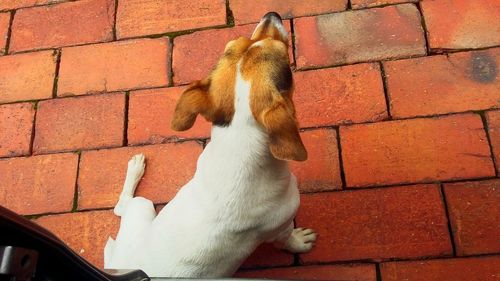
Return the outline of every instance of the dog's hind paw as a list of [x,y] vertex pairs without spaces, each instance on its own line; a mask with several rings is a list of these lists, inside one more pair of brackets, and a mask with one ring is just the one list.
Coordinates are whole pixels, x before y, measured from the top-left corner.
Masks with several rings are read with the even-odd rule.
[[133,180],[138,181],[141,179],[144,174],[145,168],[145,155],[141,153],[142,154],[137,154],[132,157],[129,161],[128,163],[127,176],[129,176],[133,178]]
[[304,253],[310,251],[314,245],[315,241],[316,241],[317,235],[312,229],[294,228],[290,236],[285,245],[285,249],[293,253]]

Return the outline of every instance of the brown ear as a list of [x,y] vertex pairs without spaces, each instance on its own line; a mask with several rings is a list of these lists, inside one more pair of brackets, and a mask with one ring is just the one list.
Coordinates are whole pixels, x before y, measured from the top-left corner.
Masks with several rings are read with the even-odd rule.
[[300,137],[300,136],[292,102],[287,102],[284,98],[279,101],[275,101],[269,108],[264,110],[261,114],[261,123],[268,132],[270,139],[269,148],[274,157],[281,160],[286,160],[305,161],[307,158],[307,152]]
[[171,128],[176,131],[184,131],[190,129],[193,125],[195,121],[198,114],[203,114],[207,112],[211,106],[210,103],[210,99],[208,94],[209,82],[208,80],[194,82],[183,92],[177,104],[171,124]]

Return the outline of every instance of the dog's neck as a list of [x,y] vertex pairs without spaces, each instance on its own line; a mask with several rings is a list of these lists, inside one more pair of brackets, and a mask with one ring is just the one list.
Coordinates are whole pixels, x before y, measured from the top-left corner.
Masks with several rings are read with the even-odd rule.
[[[215,126],[212,127],[211,138],[199,160],[197,173],[203,173],[202,179],[212,179],[210,183],[204,183],[204,185],[213,186],[220,186],[216,188],[224,188],[226,180],[231,183],[239,182],[257,184],[259,180],[255,177],[265,177],[267,180],[288,181],[290,175],[287,162],[274,158],[269,149],[269,137],[262,127],[257,123],[252,114],[249,102],[250,89],[251,83],[243,80],[238,72],[235,90],[235,113],[231,122],[227,127]],[[235,187],[227,186],[227,188],[246,188],[244,187]],[[255,186],[249,188],[259,188]]]

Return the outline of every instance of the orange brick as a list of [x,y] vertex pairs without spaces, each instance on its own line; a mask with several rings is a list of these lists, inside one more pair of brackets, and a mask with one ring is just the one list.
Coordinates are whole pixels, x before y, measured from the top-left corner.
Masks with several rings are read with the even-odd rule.
[[486,117],[488,129],[488,131],[491,143],[493,154],[497,168],[497,173],[499,173],[500,175],[500,111],[491,111],[486,113]]
[[294,261],[294,255],[286,251],[275,248],[272,244],[268,243],[264,243],[258,247],[250,257],[242,264],[241,268],[269,267],[274,266],[281,266],[292,265]]
[[256,0],[256,1],[235,0],[231,0],[230,5],[236,24],[252,23],[259,22],[263,15],[271,11],[277,12],[285,19],[305,16],[309,16],[346,10],[347,6],[347,0],[342,0],[324,1],[320,0],[304,1],[293,0],[277,1]]
[[379,66],[376,64],[360,64],[342,67],[301,72],[294,73],[295,85],[295,89],[294,98],[299,122],[302,127],[313,127],[372,121],[378,121],[387,118],[387,112],[383,86]]
[[301,198],[301,204],[296,220],[298,226],[311,228],[317,231],[319,236],[315,246],[310,252],[301,255],[301,259],[306,263],[371,259],[376,260],[396,258],[410,258],[431,256],[450,255],[452,251],[445,212],[438,185],[418,185],[411,186],[325,193],[303,194]]
[[36,220],[37,223],[52,232],[57,236],[69,247],[75,252],[97,267],[103,269],[103,263],[104,247],[109,236],[115,237],[119,227],[119,218],[113,214],[111,210],[97,211],[73,213],[47,216],[42,217]]
[[293,173],[297,176],[300,192],[311,192],[337,189],[341,189],[342,184],[340,174],[340,169],[337,139],[337,134],[335,130],[329,129],[322,129],[302,132],[301,137],[308,152],[308,159],[304,162],[289,162]]
[[167,37],[158,39],[144,39],[74,47],[64,48],[62,53],[58,85],[58,96],[74,95],[141,88],[166,86],[168,82],[168,69],[167,69],[170,45]]
[[11,14],[9,13],[0,13],[0,55],[4,54],[6,49],[8,33],[10,22],[10,18]]
[[500,217],[500,179],[486,181],[445,184],[444,188],[450,217],[451,224],[454,235],[456,250],[458,255],[470,255],[494,253],[500,252]]
[[500,276],[500,256],[493,256],[489,257],[482,257],[453,259],[433,260],[397,262],[390,262],[381,264],[381,272],[382,280],[387,281],[399,281],[401,280],[410,281],[497,281]]
[[72,209],[76,178],[78,161],[78,155],[74,154],[54,154],[50,155],[37,156],[26,158],[13,158],[0,160],[0,174],[3,178],[0,182],[0,205],[10,209],[22,215],[61,212],[69,211]]
[[18,104],[0,105],[0,157],[9,157],[22,155],[26,155],[30,153],[30,145],[35,112],[33,103],[20,103]]
[[500,17],[500,3],[496,0],[483,0],[479,1],[467,0],[427,1],[421,1],[421,6],[427,30],[429,44],[432,49],[454,49],[477,48],[500,45],[500,29],[498,20]]
[[0,10],[9,10],[26,7],[37,6],[41,5],[54,4],[62,2],[71,1],[69,0],[0,0]]
[[39,103],[36,121],[35,137],[33,146],[33,150],[35,154],[60,151],[72,151],[82,149],[86,149],[121,146],[123,144],[124,126],[125,98],[123,93],[93,96],[61,99],[56,99],[45,101]]
[[226,8],[224,0],[201,0],[193,1],[188,4],[184,1],[180,0],[128,0],[119,2],[117,14],[117,36],[120,38],[132,37],[186,30],[205,27],[226,25]]
[[[251,23],[250,25],[238,26],[231,28],[206,30],[183,36],[175,37],[174,42],[175,47],[173,50],[172,64],[173,72],[173,80],[176,85],[189,83],[195,80],[199,80],[204,78],[208,75],[223,53],[225,47],[228,42],[242,36],[250,37],[256,25]],[[290,33],[290,23],[288,21],[284,22],[286,30]],[[290,58],[292,49],[290,46],[289,51]],[[289,43],[291,47],[291,35]]]
[[72,2],[53,6],[45,6],[19,10],[14,19],[12,29],[12,37],[9,50],[13,52],[29,50],[98,42],[109,41],[113,40],[114,6],[115,0],[86,0],[82,1]]
[[427,57],[396,61],[385,62],[384,67],[387,79],[388,91],[390,99],[391,113],[392,117],[409,117],[475,110],[481,110],[500,106],[499,94],[500,90],[500,80],[496,78],[496,65],[500,64],[500,48],[481,51],[457,53],[447,55]]
[[357,9],[371,7],[385,5],[392,4],[396,4],[410,2],[417,2],[420,0],[351,0],[351,5],[353,9]]
[[159,143],[170,140],[175,140],[179,138],[206,138],[210,136],[211,124],[202,117],[198,117],[197,121],[193,127],[187,131],[183,132],[177,132],[171,129],[170,126],[177,102],[185,87],[177,87],[173,88],[168,88],[136,91],[132,92],[129,99],[128,124],[128,144]]
[[413,4],[404,4],[395,6],[331,14],[313,17],[294,19],[297,68],[301,69],[366,61],[370,61],[426,54],[425,40],[418,10]]
[[28,53],[9,56],[4,56],[0,57],[0,83],[0,103],[24,100],[46,99],[52,97],[53,87],[56,65],[56,59],[54,51],[43,51],[45,52]]
[[202,150],[201,146],[194,142],[186,142],[178,144],[170,144],[123,148],[83,152],[81,156],[78,184],[79,188],[78,209],[84,209],[114,207],[122,190],[127,168],[127,163],[134,154],[144,153],[146,157],[146,167],[145,174],[137,189],[136,196],[142,196],[156,203],[164,203],[172,199],[178,190],[191,179],[195,172],[197,159]]
[[236,277],[243,278],[276,279],[277,280],[281,279],[294,280],[326,280],[349,281],[373,281],[377,280],[376,275],[375,266],[370,264],[341,264],[337,265],[329,265],[307,266],[288,267],[280,268],[265,269],[246,271],[241,271],[236,273]]
[[464,114],[439,118],[417,119],[340,127],[342,154],[347,187],[355,187],[449,180],[487,177],[495,174],[486,136],[480,116],[475,114]]

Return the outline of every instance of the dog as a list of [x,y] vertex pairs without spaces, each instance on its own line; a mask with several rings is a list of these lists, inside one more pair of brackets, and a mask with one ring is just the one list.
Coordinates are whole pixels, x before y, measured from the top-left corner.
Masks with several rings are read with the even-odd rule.
[[153,277],[201,277],[208,278],[232,276],[249,255],[263,242],[273,242],[279,247],[294,253],[303,253],[312,249],[317,236],[312,229],[294,228],[294,220],[299,204],[299,193],[295,176],[290,172],[287,160],[304,161],[308,156],[300,136],[292,98],[293,81],[288,59],[288,35],[278,14],[272,12],[265,15],[257,26],[250,39],[241,37],[228,43],[220,60],[207,78],[191,83],[182,94],[177,104],[171,126],[174,130],[183,131],[192,127],[199,114],[212,123],[211,139],[198,159],[196,172],[193,177],[157,215],[151,201],[141,197],[134,197],[134,191],[144,173],[145,157],[141,154],[133,156],[129,163],[123,189],[113,213],[122,218],[116,240],[109,238],[104,251],[105,269],[140,269]]

